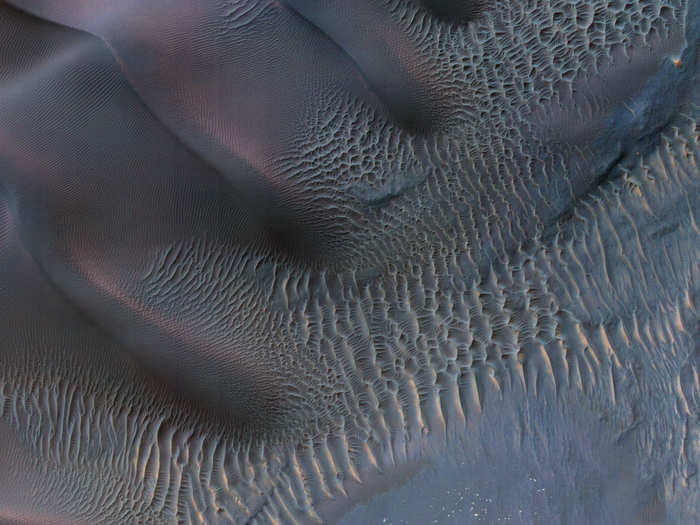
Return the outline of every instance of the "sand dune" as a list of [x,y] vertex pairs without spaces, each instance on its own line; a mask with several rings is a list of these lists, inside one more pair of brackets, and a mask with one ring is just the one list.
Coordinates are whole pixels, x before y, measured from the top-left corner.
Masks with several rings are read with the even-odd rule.
[[502,2],[418,0],[233,0],[140,2],[14,0],[0,4],[0,524],[527,523],[700,524],[700,390],[698,349],[700,273],[700,101],[699,78],[700,0],[506,0]]

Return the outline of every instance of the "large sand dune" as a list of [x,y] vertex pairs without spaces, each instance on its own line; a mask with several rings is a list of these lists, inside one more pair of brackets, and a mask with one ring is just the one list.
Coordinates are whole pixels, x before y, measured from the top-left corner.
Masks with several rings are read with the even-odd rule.
[[373,523],[673,524],[700,523],[700,180],[699,0],[504,0],[500,2],[423,0],[14,0],[0,4],[0,524],[201,524]]

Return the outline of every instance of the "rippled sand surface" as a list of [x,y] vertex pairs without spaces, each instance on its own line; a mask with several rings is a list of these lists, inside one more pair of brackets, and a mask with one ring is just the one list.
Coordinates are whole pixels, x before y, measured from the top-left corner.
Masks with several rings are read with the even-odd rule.
[[0,524],[595,524],[700,524],[700,74],[700,0],[277,0],[62,0],[13,0],[0,3]]

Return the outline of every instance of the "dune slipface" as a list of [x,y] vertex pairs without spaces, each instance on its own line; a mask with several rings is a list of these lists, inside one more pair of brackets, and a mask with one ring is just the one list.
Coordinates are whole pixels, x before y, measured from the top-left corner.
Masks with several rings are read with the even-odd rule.
[[700,0],[533,0],[527,1],[341,0],[80,1],[14,0],[0,4],[0,524],[546,523],[676,524],[700,522],[700,393],[698,336],[700,328],[700,97],[698,67]]

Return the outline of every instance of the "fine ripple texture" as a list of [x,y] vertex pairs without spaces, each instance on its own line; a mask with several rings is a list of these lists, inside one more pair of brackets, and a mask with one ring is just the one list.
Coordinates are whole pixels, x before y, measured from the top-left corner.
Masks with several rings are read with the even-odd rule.
[[700,275],[700,93],[698,89],[699,0],[545,0],[453,3],[434,0],[235,0],[140,2],[13,0],[0,5],[0,523],[248,524],[359,523],[694,523],[700,521],[700,391],[698,342]]

